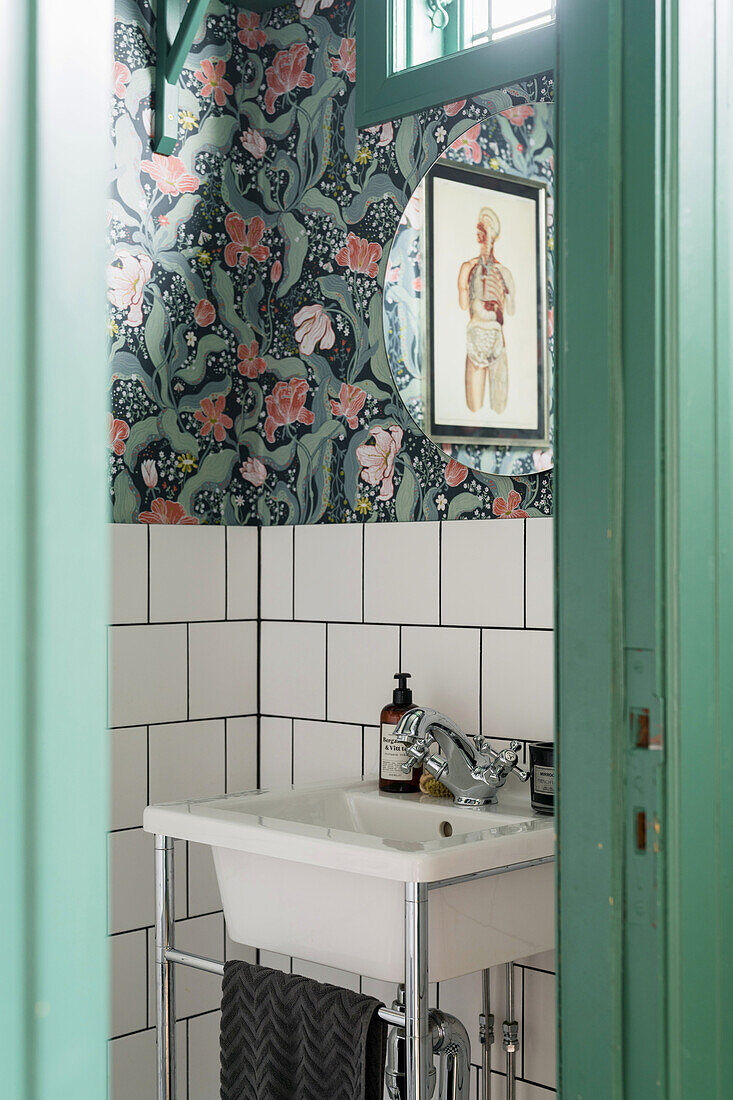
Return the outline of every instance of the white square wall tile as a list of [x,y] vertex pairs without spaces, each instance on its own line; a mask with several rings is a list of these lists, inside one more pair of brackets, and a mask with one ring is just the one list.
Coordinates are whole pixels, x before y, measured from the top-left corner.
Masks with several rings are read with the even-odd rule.
[[296,720],[293,726],[293,783],[298,784],[311,783],[345,777],[360,777],[362,770],[362,727],[358,725]]
[[226,785],[228,793],[252,790],[257,787],[257,718],[253,716],[244,718],[231,718],[226,721]]
[[439,547],[440,523],[377,523],[364,525],[364,580],[365,622],[377,622],[423,624],[437,624],[439,620]]
[[147,1025],[147,932],[142,930],[109,937],[110,962],[111,1036],[117,1036],[144,1029]]
[[479,728],[480,664],[480,630],[468,628],[428,627],[404,627],[402,633],[402,668],[412,675],[411,683],[415,704],[434,708],[446,714],[468,733],[477,733]]
[[[154,1097],[157,1068],[155,1028],[113,1039],[108,1045],[109,1081],[109,1100],[150,1100]],[[176,1025],[176,1069],[178,1090],[186,1094],[187,1067],[186,1062],[186,1023]]]
[[190,718],[212,718],[222,716],[236,716],[254,713],[257,708],[257,623],[252,621],[234,621],[211,623],[192,623],[189,627]]
[[391,699],[395,685],[394,676],[399,670],[399,628],[395,626],[363,624],[359,625],[330,624],[328,634],[328,718],[333,721],[352,722],[374,725],[379,723],[381,710]]
[[225,548],[226,528],[222,526],[194,525],[156,525],[150,527],[150,613],[152,622],[173,622],[223,619],[225,615]]
[[524,523],[518,520],[474,520],[446,522],[442,528],[442,623],[448,625],[466,625],[508,627],[522,626],[524,621]]
[[325,677],[326,625],[317,623],[265,621],[261,625],[261,713],[269,715],[281,715],[289,717],[325,718]]
[[265,789],[289,786],[292,782],[292,720],[288,718],[264,717],[260,721],[260,787]]
[[109,726],[130,726],[185,719],[187,715],[187,677],[186,624],[171,625],[112,626],[109,631]]
[[258,562],[258,527],[233,527],[226,527],[227,549],[227,619],[243,619],[256,618],[258,613],[258,589],[259,585]]
[[488,737],[517,738],[521,740],[554,740],[554,650],[553,633],[548,631],[514,630],[484,630],[482,643],[483,715],[482,733]]
[[305,620],[336,621],[362,621],[362,526],[355,524],[315,524],[295,527],[295,618]]
[[[482,1011],[482,972],[477,972],[439,983],[440,1009],[457,1017],[464,1025],[468,1031],[471,1047],[472,1062],[477,1065],[481,1060],[481,1049],[479,1037],[479,1016]],[[501,1021],[504,1017],[493,1004],[492,1011],[496,1020]],[[500,1036],[502,1027],[499,1023],[498,1031]]]
[[148,615],[148,529],[146,525],[132,524],[109,524],[111,557],[110,567],[111,595],[110,623],[142,623],[147,621]]
[[150,802],[155,803],[175,801],[192,798],[214,797],[225,792],[224,720],[209,720],[151,726],[149,735]]
[[522,1040],[524,1051],[524,1076],[535,1083],[555,1088],[556,1082],[556,1015],[555,978],[551,975],[528,969],[524,971],[524,1033]]
[[285,619],[293,619],[293,562],[294,528],[290,526],[261,527],[260,572],[261,610],[262,618]]
[[108,834],[109,895],[109,931],[114,933],[138,929],[152,924],[154,919],[154,860],[153,837],[139,828]]
[[549,518],[532,518],[526,522],[526,626],[532,628],[552,628],[554,621],[554,565],[553,520]]
[[220,1052],[219,1037],[221,1012],[213,1012],[191,1019],[188,1024],[188,1039],[189,1061],[188,1096],[193,1100],[220,1100]]
[[123,727],[110,731],[110,755],[109,759],[111,792],[110,807],[110,829],[117,829],[139,827],[142,823],[142,813],[147,803],[147,727],[141,726],[131,728]]
[[293,958],[292,963],[292,973],[306,977],[322,983],[350,989],[356,992],[359,988],[359,976],[339,969],[301,959]]
[[375,777],[379,775],[380,765],[380,726],[364,726],[363,741],[363,777]]

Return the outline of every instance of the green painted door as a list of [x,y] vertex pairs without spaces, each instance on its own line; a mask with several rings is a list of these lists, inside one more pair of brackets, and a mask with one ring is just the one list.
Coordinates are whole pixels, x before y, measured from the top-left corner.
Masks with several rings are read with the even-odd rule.
[[0,267],[0,331],[2,335],[0,462],[0,608],[2,728],[0,735],[0,881],[3,897],[0,914],[2,952],[0,1041],[1,1093],[10,1100],[98,1100],[106,1094],[106,895],[105,622],[107,615],[104,470],[105,462],[104,202],[109,171],[107,156],[112,30],[110,5],[88,4],[76,12],[49,0],[0,5],[0,64],[6,97],[0,119],[3,155],[0,192],[4,217],[3,263]]
[[730,305],[731,28],[727,0],[610,0],[597,4],[564,0],[559,21],[559,318],[557,493],[558,718],[560,751],[559,867],[558,871],[560,1095],[571,1100],[721,1098],[730,1094],[731,957],[733,824],[728,793],[733,765],[731,694],[731,372]]

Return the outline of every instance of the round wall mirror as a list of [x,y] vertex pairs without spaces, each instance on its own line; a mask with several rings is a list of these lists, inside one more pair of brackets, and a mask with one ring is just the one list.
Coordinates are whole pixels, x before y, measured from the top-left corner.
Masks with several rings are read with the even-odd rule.
[[471,123],[464,119],[445,137],[446,147],[413,192],[394,237],[387,265],[383,311],[384,336],[392,374],[402,399],[419,428],[450,457],[486,474],[524,475],[552,467],[554,266],[553,261],[554,104],[538,102],[519,105]]

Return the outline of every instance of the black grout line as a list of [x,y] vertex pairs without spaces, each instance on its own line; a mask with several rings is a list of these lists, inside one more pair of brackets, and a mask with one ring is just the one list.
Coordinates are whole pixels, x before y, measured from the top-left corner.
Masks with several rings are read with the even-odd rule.
[[146,548],[147,566],[146,570],[147,588],[147,622],[150,623],[151,615],[151,588],[150,569],[151,553],[150,549],[151,531],[150,525],[148,525],[147,531]]
[[398,629],[398,671],[401,672],[403,671],[402,660],[402,645],[403,639],[402,634],[403,628],[401,624]]
[[521,979],[522,998],[521,1021],[521,1029],[519,1035],[519,1048],[521,1052],[521,1076],[524,1080],[525,1072],[525,1042],[524,1040],[526,1032],[525,1019],[525,1007],[526,1003],[525,996],[525,972],[522,968]]
[[365,620],[365,563],[366,559],[365,554],[365,536],[366,524],[362,524],[361,541],[361,618],[362,624]]
[[191,1100],[190,1093],[190,1019],[185,1019],[185,1036],[186,1058],[186,1100]]
[[[334,620],[310,618],[306,619],[296,619],[277,617],[267,617],[262,622],[310,624],[317,625],[358,626],[366,625],[434,629],[444,628],[464,630],[509,631],[526,631],[536,633],[553,633],[553,627],[532,627],[526,628],[521,625],[470,624],[413,622],[385,621],[373,622],[369,620],[362,622],[358,620]],[[114,624],[118,625],[146,625],[144,624]],[[181,625],[179,624],[154,624],[158,625]]]
[[[257,618],[251,616],[242,618],[214,618],[183,620],[164,620],[148,622],[117,622],[108,624],[109,629],[142,627],[149,626],[184,626],[190,623],[197,624],[219,624],[232,623],[257,622]],[[275,620],[276,621],[293,621],[291,619]],[[552,629],[550,628],[537,628],[540,629]]]
[[[190,721],[192,724],[196,723],[218,721],[226,721],[227,719],[257,717],[257,712],[251,711],[247,713],[243,713],[226,715],[218,715],[209,717],[189,719],[176,719],[147,723],[148,729],[162,726],[173,725],[181,725],[186,724]],[[136,724],[125,723],[121,725],[108,727],[110,731],[139,728],[142,723]]]
[[256,779],[257,787],[261,788],[261,713],[262,709],[261,694],[262,664],[261,660],[262,646],[262,543],[262,529],[258,526],[257,533],[257,575],[256,579],[257,609],[257,653],[256,657],[257,677],[257,695],[256,704],[257,708],[256,723]]
[[296,605],[295,601],[296,593],[296,552],[295,525],[292,528],[292,593],[291,597],[292,601],[291,617],[294,621],[295,618],[295,609]]
[[190,720],[190,624],[186,622],[186,685],[187,707],[187,720]]
[[442,546],[443,534],[443,520],[438,523],[439,531],[439,545],[438,576],[438,625],[442,625],[442,598],[443,594],[442,575],[443,550]]
[[328,621],[325,625],[325,661],[324,666],[325,670],[324,683],[324,712],[326,720],[328,720],[328,677],[329,655],[329,625]]
[[525,630],[527,627],[527,520],[523,520],[523,624]]
[[294,726],[295,718],[290,720],[291,731],[290,735],[291,747],[291,756],[290,779],[291,785],[294,781]]
[[224,614],[224,619],[228,621],[229,615],[228,590],[228,548],[229,528],[225,528],[224,547],[224,571],[225,591]]
[[478,727],[479,735],[483,737],[483,629],[479,633],[479,663],[478,682],[479,704],[479,718]]

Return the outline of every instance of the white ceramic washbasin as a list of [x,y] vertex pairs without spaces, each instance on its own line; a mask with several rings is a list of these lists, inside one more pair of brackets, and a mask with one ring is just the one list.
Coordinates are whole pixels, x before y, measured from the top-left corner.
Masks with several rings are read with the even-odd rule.
[[[376,780],[349,780],[150,806],[144,812],[145,830],[211,846],[229,934],[236,941],[392,982],[404,979],[404,882],[434,882],[554,855],[554,821],[531,812],[527,789],[511,776],[495,805],[473,810],[424,795],[398,795],[380,792]],[[439,981],[549,949],[554,945],[554,871],[551,863],[431,890],[429,894],[429,969],[431,981]]]

